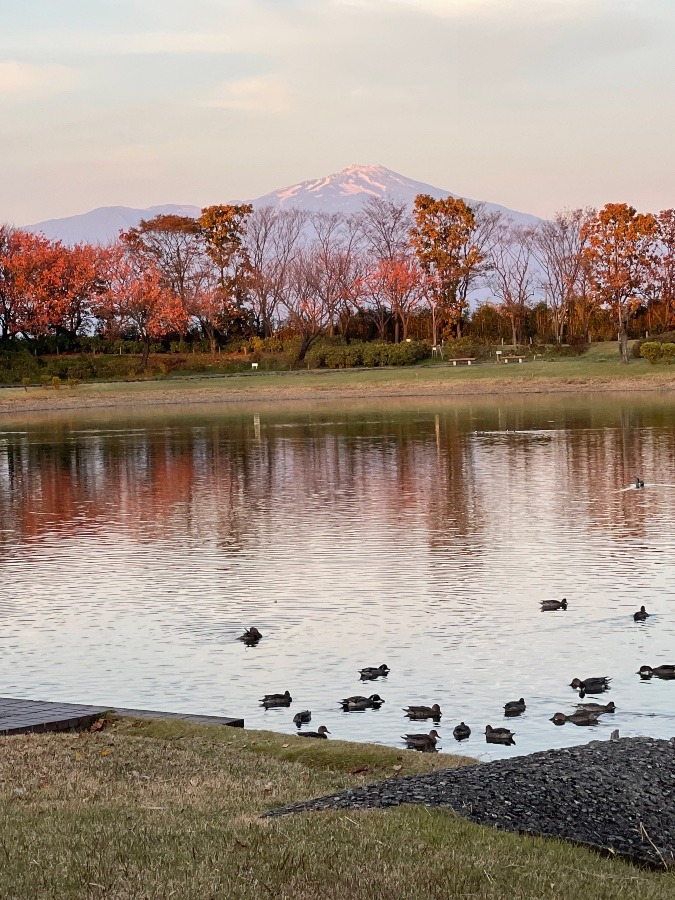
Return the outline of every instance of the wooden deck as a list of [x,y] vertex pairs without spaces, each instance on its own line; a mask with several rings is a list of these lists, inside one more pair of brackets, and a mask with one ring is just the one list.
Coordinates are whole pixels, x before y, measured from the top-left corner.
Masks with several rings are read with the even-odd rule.
[[134,718],[174,718],[183,719],[201,724],[224,725],[244,728],[244,718],[236,718],[133,709],[83,705],[79,704],[28,700],[13,698],[0,698],[0,736],[37,732],[70,730],[88,727],[98,718],[107,713]]

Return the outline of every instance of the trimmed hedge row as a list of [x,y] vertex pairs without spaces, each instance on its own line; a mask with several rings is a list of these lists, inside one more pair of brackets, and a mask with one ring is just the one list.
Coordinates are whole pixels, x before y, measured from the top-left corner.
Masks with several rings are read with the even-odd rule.
[[415,341],[393,344],[382,342],[358,342],[354,341],[347,344],[338,345],[321,343],[313,346],[307,353],[305,359],[309,368],[348,368],[362,366],[370,367],[387,366],[401,366],[410,365],[431,355],[431,349],[428,343]]

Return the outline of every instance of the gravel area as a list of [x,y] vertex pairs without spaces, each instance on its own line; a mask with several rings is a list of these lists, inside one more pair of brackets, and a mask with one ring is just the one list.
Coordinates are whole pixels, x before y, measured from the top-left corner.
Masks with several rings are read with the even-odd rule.
[[640,737],[609,741],[593,741],[588,745],[552,750],[504,760],[383,781],[287,807],[270,810],[266,815],[277,816],[308,810],[359,809],[396,806],[405,803],[449,808],[473,821],[506,830],[562,838],[661,868],[675,867],[675,740],[658,740]]

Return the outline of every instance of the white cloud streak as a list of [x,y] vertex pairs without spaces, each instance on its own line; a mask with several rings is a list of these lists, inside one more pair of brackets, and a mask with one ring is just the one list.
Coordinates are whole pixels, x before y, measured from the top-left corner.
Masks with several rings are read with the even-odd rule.
[[287,86],[276,76],[234,79],[222,82],[213,89],[202,103],[206,107],[248,112],[280,114],[288,110],[290,106],[290,96]]
[[30,64],[14,61],[0,62],[0,96],[10,97],[17,96],[24,97],[28,95],[48,96],[74,90],[81,86],[82,76],[77,70],[63,65],[44,65]]

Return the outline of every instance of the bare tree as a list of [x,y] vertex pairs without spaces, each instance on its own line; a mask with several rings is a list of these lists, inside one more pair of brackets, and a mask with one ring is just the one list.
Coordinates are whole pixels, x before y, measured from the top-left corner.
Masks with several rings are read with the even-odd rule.
[[511,324],[513,345],[521,344],[523,324],[529,303],[534,295],[535,277],[532,265],[532,234],[530,229],[514,224],[511,219],[500,225],[491,254],[488,282],[504,313],[508,317]]
[[595,211],[586,209],[576,209],[558,212],[552,221],[544,221],[532,231],[531,251],[541,270],[540,286],[544,291],[546,301],[550,311],[553,330],[556,343],[561,344],[573,302],[579,291],[579,284],[582,274],[585,242],[582,236],[582,227]]
[[291,269],[300,252],[303,232],[307,221],[307,214],[299,210],[280,210],[270,206],[256,208],[248,220],[245,241],[252,272],[249,288],[249,295],[258,325],[264,337],[269,337],[273,331],[278,308],[285,291]]
[[412,225],[412,220],[405,202],[399,202],[377,197],[369,197],[357,219],[358,224],[364,239],[368,253],[378,261],[385,260],[391,261],[406,255],[409,251],[409,232]]
[[[465,312],[469,307],[469,295],[473,289],[486,280],[490,270],[492,251],[495,244],[499,237],[500,229],[504,222],[504,214],[498,210],[489,210],[484,203],[476,203],[472,208],[474,216],[474,227],[469,240],[465,242],[461,249],[463,263],[461,268],[462,272],[457,289],[457,296],[461,309]],[[459,338],[461,335],[461,316],[457,328]]]

